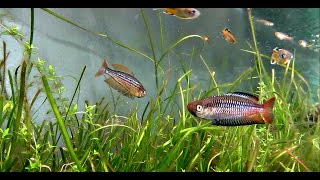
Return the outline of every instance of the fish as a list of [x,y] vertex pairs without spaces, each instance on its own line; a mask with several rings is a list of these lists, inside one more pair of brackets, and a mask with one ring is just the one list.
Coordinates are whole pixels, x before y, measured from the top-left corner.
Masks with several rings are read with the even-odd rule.
[[240,92],[232,92],[227,94],[218,96],[213,96],[198,100],[188,103],[187,108],[190,113],[194,116],[202,119],[211,120],[213,125],[222,126],[237,126],[257,124],[272,124],[274,116],[272,112],[275,100],[275,97],[272,97],[264,102],[262,105],[257,102],[259,101],[258,97],[248,93]]
[[281,32],[275,32],[275,35],[278,39],[283,40],[293,40],[294,37]]
[[126,96],[133,99],[135,97],[140,98],[146,96],[146,91],[143,85],[135,78],[130,70],[126,66],[119,64],[112,64],[112,65],[115,70],[109,69],[107,59],[105,59],[102,64],[98,71],[96,72],[95,77],[98,77],[104,74],[106,74],[110,76],[109,78],[105,79],[105,81],[109,86]]
[[235,44],[236,43],[236,39],[234,35],[231,33],[230,29],[226,28],[225,27],[222,31],[223,38],[228,42],[232,44]]
[[[174,16],[181,19],[194,19],[199,17],[201,13],[200,12],[200,11],[194,8],[160,8],[163,9],[163,13],[169,15]],[[152,10],[156,10],[159,8],[155,8]]]
[[273,52],[271,58],[271,62],[269,63],[274,64],[286,64],[293,59],[293,54],[287,50],[283,49],[280,49],[277,47],[273,49]]
[[256,21],[266,26],[272,26],[275,24],[273,22],[265,20],[266,19],[256,19]]
[[302,47],[307,48],[311,47],[313,45],[308,44],[305,40],[299,40],[298,43],[298,45]]

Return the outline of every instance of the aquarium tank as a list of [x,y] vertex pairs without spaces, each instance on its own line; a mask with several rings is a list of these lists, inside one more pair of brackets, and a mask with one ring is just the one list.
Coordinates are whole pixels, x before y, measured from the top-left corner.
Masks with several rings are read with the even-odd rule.
[[0,171],[5,172],[320,172],[320,124],[319,120],[320,100],[320,61],[319,57],[320,41],[320,8],[314,8],[155,8],[102,8],[98,9],[82,8],[0,8]]

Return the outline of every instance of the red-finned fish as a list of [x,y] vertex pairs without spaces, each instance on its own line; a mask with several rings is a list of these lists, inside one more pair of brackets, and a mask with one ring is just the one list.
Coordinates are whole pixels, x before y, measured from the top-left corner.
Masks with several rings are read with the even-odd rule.
[[[181,19],[194,19],[200,16],[200,11],[194,8],[161,8],[163,9],[163,13],[168,14],[166,15],[171,15]],[[152,10],[158,10],[156,9],[158,8],[154,9]]]
[[106,78],[105,81],[109,86],[118,91],[124,95],[131,98],[137,97],[140,98],[145,96],[146,95],[146,91],[141,83],[137,80],[126,66],[119,64],[112,64],[115,70],[113,70],[109,68],[108,67],[107,59],[105,59],[102,64],[100,68],[95,75],[95,77],[98,77],[104,74],[108,74],[110,76],[107,80]]
[[287,50],[283,49],[280,49],[277,47],[273,49],[273,52],[271,58],[271,62],[269,63],[274,64],[286,64],[293,59],[293,54]]
[[283,40],[293,40],[294,37],[281,32],[275,32],[275,35],[278,39]]
[[273,120],[273,115],[272,111],[275,99],[275,97],[273,97],[261,104],[258,103],[258,97],[247,93],[239,92],[234,92],[219,96],[214,96],[192,102],[187,105],[187,109],[193,116],[198,117],[204,119],[211,120],[213,125],[230,126],[236,126],[256,124],[263,124],[267,123],[272,124]]
[[275,24],[273,22],[265,20],[266,19],[256,19],[256,21],[266,26],[272,26]]
[[308,44],[305,40],[299,40],[298,43],[298,45],[302,47],[307,48],[311,47],[313,45]]
[[234,35],[231,33],[230,29],[226,28],[225,27],[222,31],[223,38],[227,41],[232,44],[235,44],[236,43],[236,39]]

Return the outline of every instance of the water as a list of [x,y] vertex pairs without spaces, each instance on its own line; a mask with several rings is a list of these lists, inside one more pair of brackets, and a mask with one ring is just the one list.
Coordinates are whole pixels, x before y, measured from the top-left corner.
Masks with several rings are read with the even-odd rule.
[[[60,20],[40,9],[35,9],[35,18],[34,45],[38,48],[34,58],[41,57],[54,66],[58,75],[64,76],[63,81],[66,91],[63,96],[71,99],[77,82],[71,76],[78,78],[84,66],[88,66],[81,83],[80,98],[78,103],[79,109],[83,108],[84,101],[88,99],[91,104],[100,101],[102,97],[106,97],[106,102],[112,102],[111,90],[105,83],[103,78],[95,78],[94,75],[101,65],[103,58],[107,57],[110,63],[118,63],[126,65],[146,88],[148,94],[146,97],[134,100],[121,96],[117,109],[117,114],[124,115],[138,107],[140,116],[148,102],[156,96],[156,88],[153,62],[144,57],[119,46],[104,38],[87,32]],[[158,12],[151,9],[144,9],[150,29],[155,49],[155,54],[158,59],[164,51],[180,38],[189,34],[210,35],[211,45],[205,45],[200,55],[206,60],[211,70],[215,72],[215,78],[218,84],[233,82],[250,66],[254,64],[252,54],[240,50],[249,48],[246,41],[252,42],[246,10],[241,8],[228,8],[224,9],[200,8],[201,14],[199,18],[192,20],[183,20],[160,13],[163,27],[164,44],[162,50]],[[296,60],[295,64],[297,69],[307,79],[312,91],[313,99],[316,100],[316,91],[319,87],[319,36],[320,32],[319,13],[319,8],[309,9],[253,9],[253,16],[272,21],[276,25],[269,27],[256,23],[256,32],[258,45],[262,53],[270,56],[273,48],[277,47],[287,49],[295,53]],[[96,32],[107,34],[114,39],[130,47],[140,51],[152,57],[152,53],[143,18],[139,9],[114,8],[110,9],[79,9],[50,9],[81,26]],[[180,59],[173,53],[169,53],[171,69],[171,77],[167,91],[172,90],[176,80],[182,75],[180,62],[188,68],[192,68],[191,79],[193,84],[198,84],[199,89],[207,89],[210,76],[199,55],[195,54],[191,63],[189,55],[193,49],[198,50],[202,45],[202,40],[193,38],[187,40],[174,49]],[[3,17],[3,24],[16,24],[25,35],[25,40],[29,40],[30,20],[30,9],[0,9],[0,12],[8,12],[9,16]],[[22,49],[16,41],[9,36],[1,36],[0,39],[6,41],[8,48],[11,52],[7,61],[9,70],[13,71],[21,63]],[[238,42],[233,45],[228,44],[222,37],[220,32],[225,27],[229,28],[237,38]],[[275,30],[294,35],[295,39],[291,42],[286,42],[276,39],[274,35]],[[256,83],[244,82],[237,87],[236,91],[251,91],[255,89]],[[297,42],[300,38],[315,44],[314,49],[306,49],[299,47]],[[282,67],[273,66],[267,61],[263,61],[268,71],[273,68],[277,71],[283,71]],[[40,111],[36,120],[41,121],[46,114],[46,111]],[[42,99],[36,102],[35,107],[41,105]],[[112,91],[115,96],[120,95],[116,91]],[[163,62],[168,64],[168,57]],[[213,91],[212,96],[218,93]],[[40,96],[44,99],[45,95]]]

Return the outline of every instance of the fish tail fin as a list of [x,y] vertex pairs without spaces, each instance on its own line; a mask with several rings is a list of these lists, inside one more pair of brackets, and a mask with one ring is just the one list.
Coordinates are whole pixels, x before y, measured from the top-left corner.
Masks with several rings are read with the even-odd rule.
[[164,8],[163,13],[169,15],[175,15],[176,14],[176,10],[173,8]]
[[107,59],[105,59],[102,64],[99,70],[96,72],[95,77],[98,77],[104,74],[105,69],[109,66],[108,65]]
[[272,124],[274,116],[273,118],[273,115],[272,110],[274,105],[275,99],[275,97],[273,97],[264,102],[262,106],[263,106],[264,110],[263,115],[263,117],[265,120],[266,121],[270,124]]

